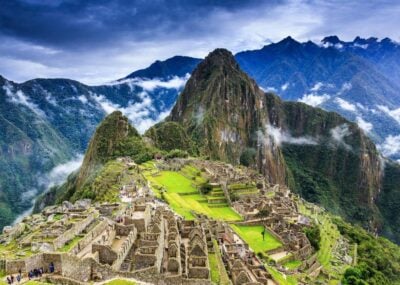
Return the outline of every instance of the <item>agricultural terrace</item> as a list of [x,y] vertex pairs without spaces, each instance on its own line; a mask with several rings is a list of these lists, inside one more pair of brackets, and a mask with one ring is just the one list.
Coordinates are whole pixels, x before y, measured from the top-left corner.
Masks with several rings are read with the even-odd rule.
[[[264,253],[267,251],[278,248],[282,246],[281,242],[278,240],[262,226],[261,225],[257,226],[237,225],[231,225],[232,228],[256,253]],[[264,239],[263,236],[263,231],[264,233]]]
[[209,217],[217,220],[232,221],[239,221],[243,218],[227,204],[222,189],[218,187],[213,189],[206,195],[201,194],[199,190],[200,186],[208,181],[201,172],[201,171],[188,164],[179,171],[158,171],[153,163],[149,162],[141,166],[144,168],[144,174],[147,180],[150,181],[151,187],[156,196],[165,200],[172,208],[175,211],[186,219],[190,220],[194,219],[193,211],[198,213],[207,215]]

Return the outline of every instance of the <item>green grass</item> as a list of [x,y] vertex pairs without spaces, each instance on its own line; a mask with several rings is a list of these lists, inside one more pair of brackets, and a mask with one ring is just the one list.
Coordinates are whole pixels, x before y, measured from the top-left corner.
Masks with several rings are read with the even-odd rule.
[[[157,196],[165,199],[172,208],[175,211],[186,219],[191,220],[195,218],[191,211],[203,214],[215,219],[227,221],[238,221],[242,220],[242,217],[227,205],[222,205],[219,207],[214,207],[210,204],[207,203],[207,196],[201,195],[193,184],[193,180],[191,180],[179,172],[169,171],[162,171],[158,174],[153,176],[149,172],[145,173],[146,178],[152,183],[152,188],[156,195]],[[163,188],[167,191],[161,194]]]
[[266,265],[266,267],[268,271],[271,275],[274,280],[280,285],[296,285],[298,284],[296,278],[292,276],[287,276],[281,273],[276,269],[272,267]]
[[70,241],[64,245],[64,246],[59,249],[60,252],[68,252],[83,238],[79,236],[77,236],[75,237]]
[[231,225],[232,229],[257,253],[261,252],[262,254],[266,251],[278,248],[282,246],[281,242],[278,240],[267,231],[265,232],[264,241],[261,232],[265,230],[263,226],[258,226],[236,225]]
[[296,269],[303,263],[299,260],[292,260],[294,261],[285,262],[287,263],[283,264],[283,266],[290,270],[295,269]]
[[27,282],[23,284],[28,285],[48,285],[52,283],[42,282],[33,280],[29,280],[31,281],[27,281]]
[[211,281],[216,284],[220,284],[220,273],[218,265],[217,257],[216,257],[215,253],[209,253],[208,257],[209,259],[209,263],[211,275]]
[[104,284],[108,285],[135,285],[138,283],[129,280],[121,279],[115,279],[113,280]]

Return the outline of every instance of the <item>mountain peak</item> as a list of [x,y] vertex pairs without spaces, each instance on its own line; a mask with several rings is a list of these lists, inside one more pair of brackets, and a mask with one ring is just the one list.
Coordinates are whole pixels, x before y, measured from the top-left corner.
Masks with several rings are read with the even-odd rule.
[[238,68],[238,65],[233,55],[229,50],[222,48],[218,48],[211,52],[210,52],[201,64],[201,65],[206,66],[220,66],[227,65],[234,66]]
[[295,45],[299,45],[301,44],[290,36],[287,37],[277,43],[277,45],[291,46]]
[[330,36],[328,36],[324,38],[321,42],[325,44],[329,43],[334,45],[342,42],[339,38],[338,36],[334,35]]

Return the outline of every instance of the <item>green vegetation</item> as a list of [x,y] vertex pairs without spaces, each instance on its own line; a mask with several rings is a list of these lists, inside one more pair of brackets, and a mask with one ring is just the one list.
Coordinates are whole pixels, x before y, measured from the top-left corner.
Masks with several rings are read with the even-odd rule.
[[332,279],[339,280],[341,277],[347,266],[343,265],[332,266],[331,262],[333,259],[333,251],[340,237],[340,233],[337,227],[332,220],[331,216],[327,213],[314,211],[314,213],[307,209],[303,203],[299,202],[298,204],[299,212],[316,220],[317,224],[313,228],[317,226],[319,229],[319,234],[320,238],[318,240],[318,230],[315,229],[311,230],[311,236],[315,238],[314,243],[318,243],[319,249],[317,252],[317,258],[320,263],[324,268],[331,276]]
[[82,236],[77,236],[75,237],[67,243],[61,248],[60,247],[59,251],[64,252],[69,252],[72,248],[78,244],[78,243],[82,238]]
[[216,253],[210,253],[208,254],[210,270],[211,274],[211,281],[215,284],[220,284],[220,275],[217,258],[215,254]]
[[337,225],[340,232],[342,234],[352,242],[357,244],[357,264],[352,267],[347,269],[342,280],[343,284],[352,285],[374,284],[379,285],[400,284],[400,248],[385,238],[375,238],[360,227],[351,225],[345,222],[339,217],[333,219],[334,223]]
[[152,127],[147,131],[146,130],[145,136],[151,139],[156,147],[162,150],[167,151],[171,151],[177,149],[183,150],[188,152],[192,154],[195,153],[195,148],[193,142],[191,141],[183,127],[179,124],[175,122],[167,122],[169,121],[159,123]]
[[30,280],[25,283],[23,284],[30,285],[49,285],[53,283],[42,282],[40,281]]
[[292,260],[294,261],[290,261],[283,264],[283,266],[290,270],[295,269],[296,269],[303,263],[299,260]]
[[193,212],[204,214],[212,218],[228,221],[236,221],[241,220],[241,216],[226,204],[210,204],[208,199],[216,198],[205,195],[201,195],[196,187],[200,187],[199,183],[203,183],[205,179],[201,177],[201,173],[192,166],[185,166],[181,172],[167,171],[162,171],[158,173],[154,173],[154,169],[152,165],[147,164],[146,166],[148,170],[145,173],[146,178],[151,182],[152,188],[157,196],[166,200],[175,211],[187,219],[194,219]]
[[313,227],[308,227],[304,228],[304,232],[306,235],[311,244],[314,248],[315,250],[319,250],[320,248],[321,236],[319,227],[315,225],[311,226]]
[[280,285],[296,285],[298,284],[296,278],[292,276],[287,276],[283,274],[276,269],[270,266],[266,265],[265,265],[267,270],[271,275],[274,280]]
[[[279,240],[278,240],[271,234],[262,226],[258,226],[236,225],[231,225],[232,229],[257,253],[264,253],[269,250],[275,249],[281,247],[282,245]],[[264,240],[263,237],[263,231],[264,233]]]
[[89,198],[96,201],[101,201],[114,202],[118,201],[118,197],[120,185],[120,180],[123,172],[127,170],[124,163],[113,160],[108,162],[107,162],[96,177],[91,184],[85,186],[79,191],[75,192],[71,199],[73,201],[84,198]]

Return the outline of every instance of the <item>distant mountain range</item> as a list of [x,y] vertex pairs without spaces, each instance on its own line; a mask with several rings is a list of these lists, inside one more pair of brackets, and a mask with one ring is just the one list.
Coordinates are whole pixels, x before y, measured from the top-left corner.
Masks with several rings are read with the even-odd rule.
[[[121,79],[99,86],[90,86],[67,79],[34,79],[19,85],[0,76],[0,227],[9,223],[19,214],[29,207],[33,197],[58,179],[62,179],[71,167],[79,164],[70,162],[84,152],[97,124],[109,113],[117,109],[128,117],[136,128],[142,133],[151,126],[168,115],[189,76],[202,59],[180,56],[176,56],[164,61],[157,61],[145,69],[136,71]],[[259,50],[240,52],[234,56],[241,68],[253,78],[262,89],[275,93],[285,100],[299,101],[309,105],[340,113],[348,119],[357,123],[376,143],[384,155],[396,159],[400,158],[400,45],[389,39],[379,40],[375,38],[364,39],[358,38],[351,42],[340,41],[335,35],[324,39],[318,44],[312,42],[300,43],[289,37],[277,43],[268,45]]]

